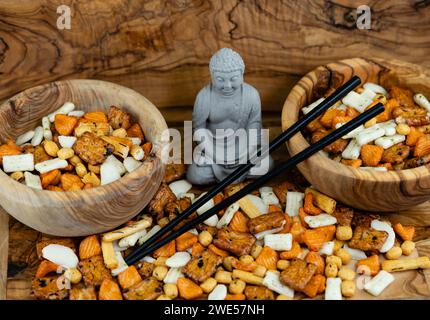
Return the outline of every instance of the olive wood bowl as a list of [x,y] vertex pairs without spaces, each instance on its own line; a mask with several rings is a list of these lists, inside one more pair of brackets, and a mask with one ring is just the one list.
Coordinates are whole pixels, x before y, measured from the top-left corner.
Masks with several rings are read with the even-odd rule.
[[[382,172],[370,170],[363,170],[344,165],[331,159],[320,152],[298,165],[299,170],[314,187],[343,203],[367,211],[381,211],[386,212],[403,210],[424,202],[430,199],[430,165],[405,170]],[[307,74],[293,87],[284,104],[282,114],[282,129],[285,130],[298,120],[300,109],[324,95],[327,90],[332,90],[339,87],[355,75],[359,76],[363,83],[368,82],[378,83],[387,88],[393,85],[409,88],[415,92],[420,92],[430,98],[430,72],[417,65],[399,61],[376,59],[353,58],[332,63],[317,68]],[[310,145],[302,134],[298,133],[286,143],[291,156],[293,156],[306,148]]]
[[56,110],[66,101],[71,101],[76,105],[76,109],[85,111],[108,110],[113,104],[130,113],[141,126],[147,140],[153,143],[153,151],[138,169],[109,184],[90,189],[65,192],[33,189],[12,179],[0,169],[0,205],[12,216],[23,223],[41,232],[58,236],[81,236],[104,232],[123,224],[142,210],[155,194],[163,178],[165,167],[161,160],[161,151],[163,144],[161,139],[162,133],[167,127],[165,120],[157,108],[143,96],[135,91],[113,83],[95,80],[70,80],[49,83],[25,90],[4,102],[0,107],[0,137],[3,143],[9,138],[15,139],[19,135],[40,125],[41,118]]

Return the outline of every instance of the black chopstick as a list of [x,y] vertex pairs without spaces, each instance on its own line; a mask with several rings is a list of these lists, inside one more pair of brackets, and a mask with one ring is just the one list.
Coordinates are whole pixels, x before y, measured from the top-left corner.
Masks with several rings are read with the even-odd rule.
[[[131,260],[135,255],[149,247],[189,216],[226,187],[231,184],[250,170],[257,162],[250,160],[246,164],[242,165],[210,190],[207,193],[197,200],[181,214],[171,221],[149,239],[140,246],[138,247],[126,257],[125,261]],[[295,123],[284,132],[275,138],[270,144],[266,151],[258,150],[256,155],[260,155],[260,159],[264,158],[266,154],[276,149],[283,144],[303,128],[318,117],[323,112],[341,99],[361,83],[361,79],[357,76],[354,76],[340,87],[328,97],[326,98],[307,115]]]
[[183,234],[217,213],[258,188],[262,186],[271,179],[275,177],[308,158],[328,145],[334,142],[346,134],[383,112],[384,108],[383,103],[378,103],[373,107],[331,133],[294,156],[277,166],[271,171],[249,184],[232,195],[175,231],[160,240],[153,245],[143,250],[139,250],[139,254],[125,260],[127,264],[133,264],[148,254],[159,248]]

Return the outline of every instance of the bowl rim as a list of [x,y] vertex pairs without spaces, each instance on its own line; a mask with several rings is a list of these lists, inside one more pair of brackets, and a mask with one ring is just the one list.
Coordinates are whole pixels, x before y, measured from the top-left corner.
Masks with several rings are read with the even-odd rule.
[[[384,183],[396,181],[413,181],[430,176],[430,164],[425,165],[409,169],[383,171],[369,170],[365,170],[348,166],[327,157],[318,152],[305,160],[316,170],[320,169],[338,176],[340,175],[346,178],[363,181],[373,181],[379,183]],[[293,87],[287,97],[282,108],[281,121],[282,132],[284,131],[297,121],[299,116],[300,111],[306,104],[306,99],[303,103],[299,102],[302,97],[309,93],[307,86],[305,79],[309,78],[314,79],[317,71],[323,68],[336,65],[347,64],[354,62],[381,65],[385,64],[383,59],[353,58],[347,59],[339,60],[318,66],[303,76]],[[286,142],[287,148],[292,156],[310,146],[300,130],[293,138]],[[298,152],[292,152],[290,145],[295,141],[304,146],[304,148],[299,148]],[[393,62],[420,68],[420,66],[393,59],[389,60]],[[355,73],[353,71],[349,77],[345,77],[345,82],[349,80]],[[297,109],[297,114],[292,112],[292,108]],[[299,96],[297,92],[301,93]],[[314,87],[312,82],[312,88]]]
[[[155,172],[160,169],[165,171],[165,165],[160,156],[160,151],[167,143],[160,139],[156,144],[152,144],[158,149],[154,156],[151,154],[136,170],[127,173],[117,180],[108,184],[87,189],[77,190],[54,191],[43,189],[37,189],[29,187],[13,179],[6,173],[0,169],[0,180],[5,179],[9,179],[15,187],[23,192],[34,192],[35,195],[45,196],[59,194],[66,196],[71,200],[75,200],[77,196],[104,197],[113,190],[117,190],[123,186],[127,186],[133,181],[150,179]],[[159,119],[160,123],[162,127],[159,131],[167,130],[168,128],[166,121],[157,107],[143,95],[136,91],[127,87],[108,81],[93,79],[70,79],[68,80],[60,80],[42,84],[28,88],[14,95],[3,102],[0,106],[0,111],[4,108],[9,108],[10,101],[18,99],[26,94],[52,86],[63,86],[69,83],[73,85],[76,83],[86,83],[90,84],[94,87],[103,86],[110,86],[129,93],[136,96],[145,101]],[[152,168],[148,169],[152,164]],[[65,200],[61,199],[62,203]]]

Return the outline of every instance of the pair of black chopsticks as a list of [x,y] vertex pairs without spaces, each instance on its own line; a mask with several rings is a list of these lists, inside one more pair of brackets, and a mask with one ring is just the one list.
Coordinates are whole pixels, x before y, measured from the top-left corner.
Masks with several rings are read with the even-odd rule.
[[[384,106],[380,102],[373,107],[334,131],[317,142],[284,162],[278,165],[271,171],[254,181],[186,224],[178,229],[165,236],[170,231],[199,208],[230,184],[248,172],[254,165],[259,164],[252,160],[241,166],[195,202],[180,215],[170,222],[125,258],[125,262],[129,265],[133,264],[152,252],[175,239],[182,234],[186,232],[253,191],[262,186],[272,178],[282,173],[313,155],[314,154],[377,115],[384,110]],[[324,100],[308,114],[294,124],[284,132],[274,139],[267,149],[258,151],[259,159],[263,159],[266,155],[284,143],[320,115],[331,106],[341,99],[361,83],[360,77],[355,76]]]

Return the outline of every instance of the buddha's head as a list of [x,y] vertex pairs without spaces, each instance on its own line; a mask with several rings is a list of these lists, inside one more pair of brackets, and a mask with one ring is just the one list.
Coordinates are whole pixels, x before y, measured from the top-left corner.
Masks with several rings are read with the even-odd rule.
[[212,56],[209,66],[213,86],[220,94],[227,96],[234,94],[236,90],[240,88],[243,83],[243,76],[245,68],[245,65],[243,60],[239,54],[231,49],[227,48],[222,48]]

